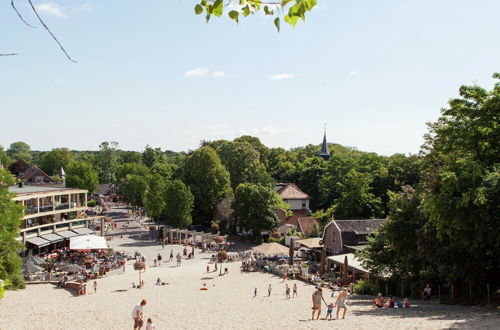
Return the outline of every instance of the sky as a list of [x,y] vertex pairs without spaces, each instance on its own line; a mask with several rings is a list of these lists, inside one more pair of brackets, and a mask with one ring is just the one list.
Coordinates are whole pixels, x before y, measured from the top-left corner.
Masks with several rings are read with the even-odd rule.
[[246,134],[257,136],[266,146],[287,148],[321,143],[326,122],[328,141],[386,155],[397,153],[416,154],[422,145],[427,122],[436,120],[450,98],[456,97],[460,84],[478,84],[490,90],[493,86],[492,72],[500,71],[499,13],[500,0],[421,0],[417,1],[363,0],[354,1],[318,0],[318,6],[295,29],[282,23],[281,32],[277,32],[271,18],[258,14],[235,23],[227,17],[213,18],[206,24],[204,17],[194,15],[195,0],[33,0],[40,14],[78,64],[70,62],[39,23],[25,0],[15,0],[26,21],[38,27],[33,30],[22,23],[10,6],[10,1],[0,1],[0,53],[16,53],[20,55],[0,57],[0,144],[6,148],[14,141],[25,141],[35,150],[48,150],[58,147],[85,150],[96,150],[101,141],[118,141],[120,149],[142,151],[146,145],[177,151],[197,148],[201,140],[230,139]]

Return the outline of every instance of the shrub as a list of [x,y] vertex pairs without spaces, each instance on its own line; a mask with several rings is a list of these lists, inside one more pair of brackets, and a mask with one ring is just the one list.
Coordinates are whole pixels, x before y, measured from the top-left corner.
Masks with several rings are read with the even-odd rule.
[[1,300],[4,296],[4,287],[0,285],[0,298]]
[[212,222],[211,225],[210,229],[212,233],[217,233],[219,229],[219,224],[215,222]]
[[96,201],[91,199],[91,200],[88,201],[87,204],[88,207],[95,207],[97,203],[96,202]]
[[374,282],[362,280],[358,280],[354,285],[354,289],[356,293],[361,294],[371,295],[375,295],[379,292],[378,287]]

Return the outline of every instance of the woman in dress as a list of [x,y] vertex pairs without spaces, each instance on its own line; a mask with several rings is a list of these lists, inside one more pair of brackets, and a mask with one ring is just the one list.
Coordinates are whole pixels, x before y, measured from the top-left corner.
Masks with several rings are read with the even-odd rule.
[[347,301],[346,303],[347,297],[347,290],[345,287],[340,293],[336,301],[335,305],[337,306],[336,319],[340,318],[339,317],[339,312],[342,307],[344,309],[342,319],[344,319],[347,311]]

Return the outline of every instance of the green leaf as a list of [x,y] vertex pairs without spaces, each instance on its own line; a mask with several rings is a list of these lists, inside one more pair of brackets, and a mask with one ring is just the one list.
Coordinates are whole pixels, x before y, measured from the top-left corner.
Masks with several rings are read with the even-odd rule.
[[223,0],[216,0],[213,5],[213,13],[216,17],[220,17],[223,13]]
[[243,15],[246,17],[250,14],[250,10],[248,5],[244,7],[242,11]]
[[286,15],[284,18],[285,22],[286,22],[294,27],[295,27],[298,20],[298,17],[296,16],[292,16]]
[[230,18],[234,20],[238,23],[239,23],[239,12],[238,12],[234,10],[233,10],[228,13],[228,14]]
[[203,11],[203,7],[199,4],[198,3],[195,7],[195,14],[198,15],[202,13]]
[[202,0],[200,4],[203,6],[206,6],[207,4],[207,0]]
[[278,17],[276,17],[274,21],[274,23],[278,31],[279,33],[280,31],[280,18]]
[[208,14],[206,16],[206,22],[208,23],[210,19],[210,16],[212,15]]

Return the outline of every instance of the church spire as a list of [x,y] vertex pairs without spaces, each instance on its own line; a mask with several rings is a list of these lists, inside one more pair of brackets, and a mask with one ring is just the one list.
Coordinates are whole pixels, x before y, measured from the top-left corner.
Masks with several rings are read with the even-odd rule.
[[317,155],[325,160],[328,160],[330,156],[328,149],[327,141],[326,136],[326,124],[325,124],[323,141],[322,143],[321,152]]

